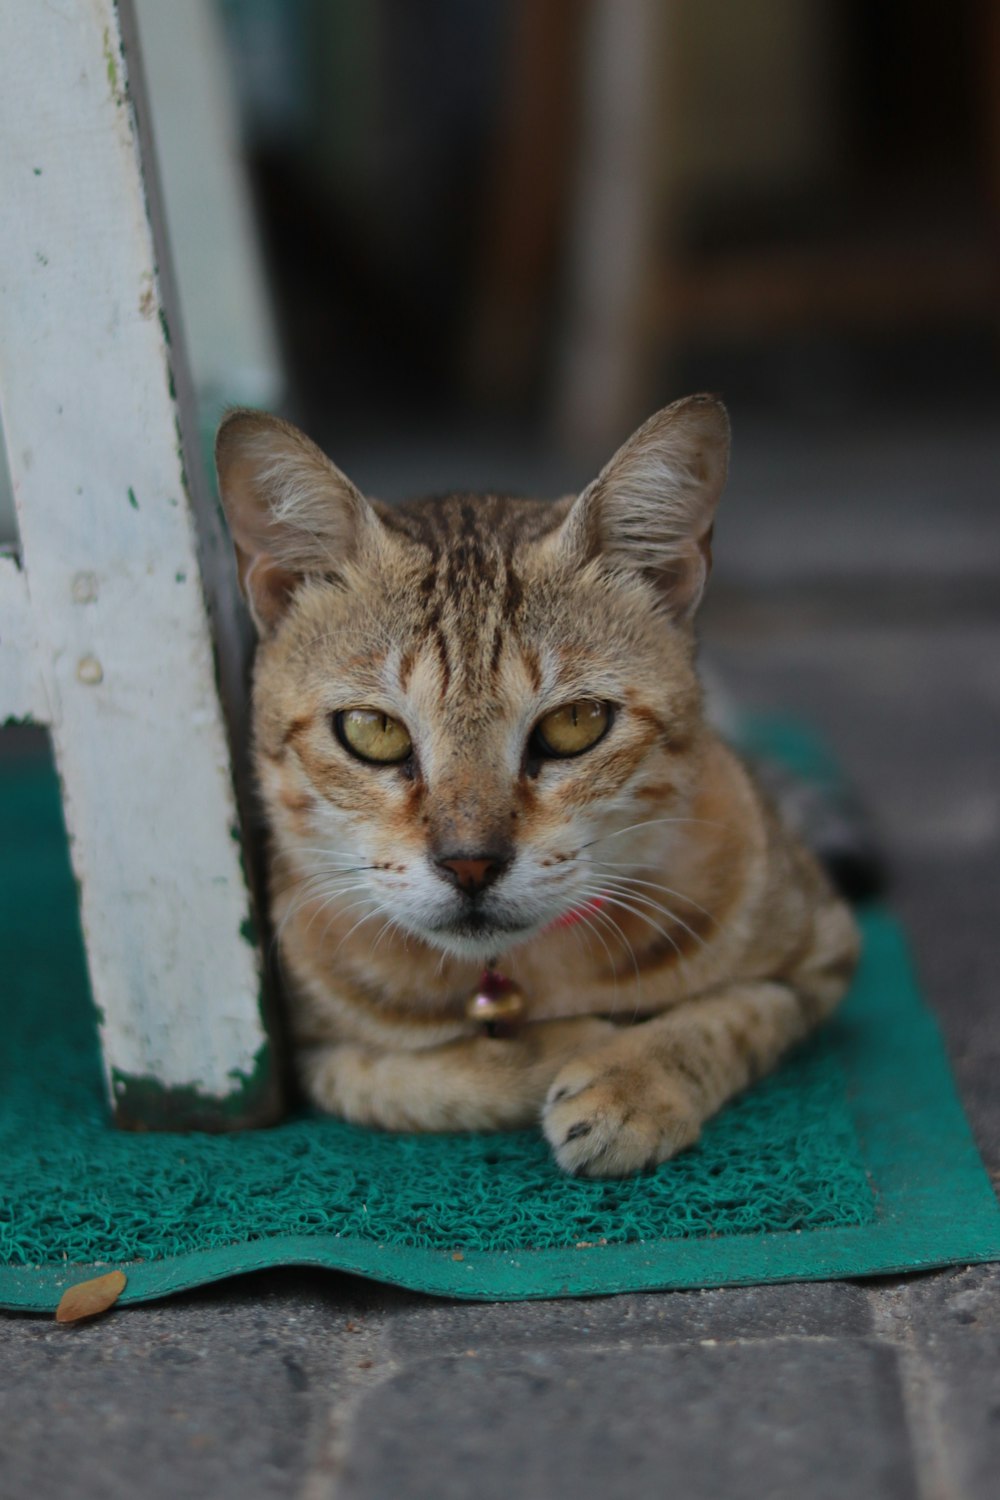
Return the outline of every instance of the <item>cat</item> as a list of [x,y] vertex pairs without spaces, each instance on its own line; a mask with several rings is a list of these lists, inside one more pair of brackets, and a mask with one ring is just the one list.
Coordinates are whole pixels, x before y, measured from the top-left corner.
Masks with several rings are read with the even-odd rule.
[[848,985],[859,955],[855,922],[812,856],[782,824],[741,761],[705,722],[696,670],[693,619],[710,569],[712,527],[729,460],[729,419],[720,401],[702,394],[674,403],[647,420],[579,497],[551,502],[462,493],[390,507],[368,499],[297,429],[275,416],[237,409],[220,425],[216,465],[243,589],[259,634],[253,686],[254,761],[270,830],[272,919],[290,987],[291,1020],[301,1081],[314,1105],[353,1121],[396,1130],[435,1131],[541,1126],[562,1169],[587,1176],[624,1176],[657,1165],[697,1141],[703,1123],[830,1015]]

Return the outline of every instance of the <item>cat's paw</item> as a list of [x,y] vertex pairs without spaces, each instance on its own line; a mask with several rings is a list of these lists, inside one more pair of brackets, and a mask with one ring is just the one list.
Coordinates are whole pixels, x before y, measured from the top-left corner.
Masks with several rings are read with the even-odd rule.
[[303,1048],[297,1057],[300,1082],[309,1101],[322,1111],[361,1123],[376,1123],[369,1098],[374,1057],[372,1050],[359,1045],[339,1044]]
[[643,1058],[616,1056],[611,1048],[577,1056],[563,1067],[551,1086],[543,1110],[542,1127],[560,1166],[570,1173],[594,1177],[624,1177],[651,1167],[695,1143],[700,1134],[701,1118],[683,1082],[667,1073],[661,1065]]

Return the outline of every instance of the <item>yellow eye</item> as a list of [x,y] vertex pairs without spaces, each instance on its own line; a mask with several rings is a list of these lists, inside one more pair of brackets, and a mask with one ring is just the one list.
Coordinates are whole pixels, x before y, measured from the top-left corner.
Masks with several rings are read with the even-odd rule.
[[554,757],[573,757],[593,747],[606,733],[611,721],[611,709],[606,703],[590,699],[582,699],[563,705],[543,717],[537,725],[532,738],[537,752]]
[[367,708],[358,708],[340,712],[335,717],[334,724],[339,739],[346,749],[361,760],[381,764],[394,764],[406,760],[413,750],[409,734],[402,723],[378,710]]

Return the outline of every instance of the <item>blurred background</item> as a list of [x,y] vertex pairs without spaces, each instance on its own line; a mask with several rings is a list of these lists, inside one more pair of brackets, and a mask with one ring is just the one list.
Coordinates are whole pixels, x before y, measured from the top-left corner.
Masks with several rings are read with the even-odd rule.
[[733,579],[828,573],[924,576],[946,559],[978,576],[996,562],[997,400],[1000,376],[1000,8],[986,0],[754,0],[365,0],[135,0],[188,347],[207,430],[228,401],[276,407],[300,422],[364,488],[385,498],[460,486],[552,494],[578,486],[654,408],[696,388],[721,392],[733,410],[734,486],[719,529],[719,571]]
[[756,0],[752,7],[708,0],[224,0],[221,13],[288,378],[304,422],[355,446],[370,433],[489,435],[602,453],[656,404],[693,387],[721,388],[747,415],[845,421],[868,412],[989,403],[996,394],[1000,208],[1000,22],[996,6],[967,0],[945,6],[920,0]]
[[[729,587],[804,589],[832,575],[872,608],[891,609],[900,584],[926,589],[948,570],[976,593],[995,588],[1000,547],[1000,7],[985,0],[754,0],[301,0],[139,0],[137,8],[190,350],[208,429],[227,399],[280,408],[306,428],[367,491],[386,499],[459,487],[554,495],[583,484],[646,414],[690,390],[713,389],[729,402],[734,423],[734,479],[720,519],[713,610],[721,610]],[[241,241],[227,246],[222,230],[240,216],[212,211],[233,188],[194,135],[202,109],[203,139],[224,135],[247,174]]]

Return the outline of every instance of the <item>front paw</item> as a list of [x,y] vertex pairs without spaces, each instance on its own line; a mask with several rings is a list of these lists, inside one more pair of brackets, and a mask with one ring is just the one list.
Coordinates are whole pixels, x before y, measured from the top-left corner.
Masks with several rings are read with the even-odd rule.
[[689,1090],[661,1066],[642,1058],[619,1058],[605,1050],[576,1057],[562,1068],[550,1088],[543,1110],[542,1127],[560,1166],[568,1172],[594,1177],[621,1177],[652,1167],[696,1142],[702,1122]]

